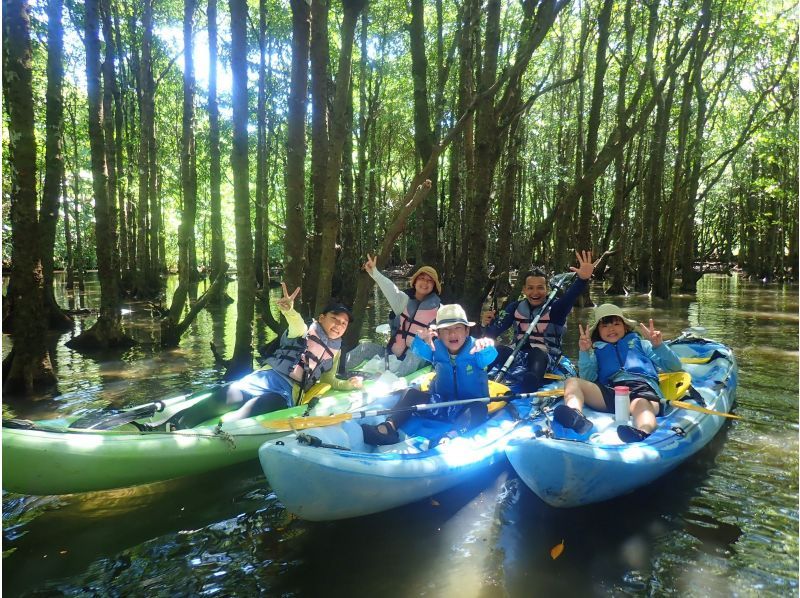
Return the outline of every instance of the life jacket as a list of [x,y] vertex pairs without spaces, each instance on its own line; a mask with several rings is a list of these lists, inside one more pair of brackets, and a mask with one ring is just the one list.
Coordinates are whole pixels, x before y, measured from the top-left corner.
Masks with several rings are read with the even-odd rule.
[[323,373],[332,370],[335,353],[341,349],[341,339],[332,340],[328,338],[321,325],[315,319],[309,327],[307,332],[303,337],[288,338],[288,331],[282,335],[279,348],[265,361],[271,368],[298,383],[305,392],[318,381]]
[[467,337],[466,341],[457,355],[451,355],[444,345],[438,340],[434,342],[434,348],[432,360],[435,376],[430,386],[431,392],[440,395],[443,401],[447,401],[485,397],[489,395],[488,375],[486,371],[478,365],[476,354],[469,353],[476,342],[473,337]]
[[640,338],[636,333],[630,332],[615,343],[598,342],[594,343],[594,347],[598,370],[598,383],[606,385],[615,378],[620,380],[620,373],[637,375],[655,381],[656,387],[658,386],[658,372],[655,365],[645,352]]
[[393,318],[390,324],[391,333],[388,347],[398,359],[403,359],[415,336],[420,330],[428,328],[430,324],[434,322],[441,303],[439,296],[434,291],[421,302],[414,297],[415,289],[406,289],[406,293],[409,297],[408,303],[401,314]]
[[[530,347],[537,347],[549,354],[552,363],[556,363],[562,355],[561,342],[567,326],[554,324],[550,320],[550,309],[549,306],[539,319],[534,329],[528,338]],[[540,307],[532,307],[527,299],[522,299],[518,303],[514,313],[515,327],[515,339],[518,343],[526,332],[530,324],[540,310]]]

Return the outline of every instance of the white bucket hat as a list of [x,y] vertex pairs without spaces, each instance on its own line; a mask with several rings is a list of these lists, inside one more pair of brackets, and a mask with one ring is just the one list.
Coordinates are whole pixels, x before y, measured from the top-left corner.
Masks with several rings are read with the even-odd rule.
[[595,319],[589,328],[588,333],[591,336],[600,321],[605,317],[614,316],[621,318],[627,327],[635,331],[639,323],[636,321],[625,317],[621,308],[612,304],[602,304],[594,309]]
[[462,306],[455,304],[441,305],[437,313],[436,324],[431,324],[430,329],[435,330],[440,329],[460,324],[470,327],[475,326],[474,322],[468,321],[466,313]]

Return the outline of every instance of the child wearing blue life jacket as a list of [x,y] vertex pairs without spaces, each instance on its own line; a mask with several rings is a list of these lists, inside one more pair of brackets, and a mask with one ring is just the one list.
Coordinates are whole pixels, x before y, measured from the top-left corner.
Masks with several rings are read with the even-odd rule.
[[[463,308],[459,305],[441,305],[437,313],[436,322],[427,329],[419,331],[410,346],[410,350],[421,359],[432,363],[435,375],[430,385],[430,392],[424,392],[414,388],[407,390],[395,407],[402,407],[431,402],[445,402],[490,396],[486,367],[498,356],[492,339],[475,339],[469,335],[469,328],[475,324],[469,321]],[[476,403],[472,405],[461,405],[426,412],[433,418],[453,422],[459,430],[472,428],[485,421],[487,414],[486,404]],[[365,442],[374,445],[394,444],[399,441],[398,428],[410,417],[410,412],[402,412],[391,416],[383,423],[376,425],[362,424]]]
[[643,340],[635,331],[636,321],[626,318],[620,308],[611,304],[603,304],[595,309],[595,322],[585,329],[580,325],[579,378],[568,378],[565,384],[564,404],[557,406],[553,415],[557,422],[582,434],[590,430],[593,424],[581,413],[584,403],[597,411],[614,412],[615,399],[614,386],[627,386],[630,390],[630,411],[635,426],[618,425],[617,432],[623,442],[638,442],[648,437],[657,427],[656,416],[661,414],[663,395],[659,385],[658,371],[673,372],[682,370],[681,360],[663,341],[661,330],[655,330],[652,318],[647,326],[640,324]]

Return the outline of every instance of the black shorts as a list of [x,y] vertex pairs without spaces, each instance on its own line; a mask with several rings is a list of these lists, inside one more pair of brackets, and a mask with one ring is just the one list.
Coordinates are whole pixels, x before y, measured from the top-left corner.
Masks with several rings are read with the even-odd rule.
[[612,386],[597,384],[601,391],[607,412],[612,413],[615,411],[615,395],[614,386],[627,386],[630,390],[630,397],[632,401],[635,398],[644,398],[656,404],[658,411],[657,416],[663,415],[663,406],[658,396],[649,384],[643,381],[631,380],[622,380],[617,382]]

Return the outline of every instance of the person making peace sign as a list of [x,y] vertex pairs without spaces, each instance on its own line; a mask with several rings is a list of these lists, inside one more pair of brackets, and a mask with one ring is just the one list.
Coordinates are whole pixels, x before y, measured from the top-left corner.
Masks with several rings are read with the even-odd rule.
[[637,322],[625,317],[621,309],[613,304],[603,304],[595,309],[595,323],[585,328],[579,325],[580,337],[579,378],[566,379],[563,404],[555,407],[553,418],[563,426],[585,435],[593,425],[582,413],[584,402],[597,411],[614,412],[614,386],[627,386],[630,390],[630,410],[635,426],[621,425],[617,428],[618,437],[625,442],[638,442],[650,435],[657,427],[656,416],[661,414],[663,394],[659,386],[658,371],[674,372],[683,370],[680,359],[663,341],[662,332],[656,329],[651,318],[648,326],[640,324],[643,340],[635,331]]
[[[301,290],[298,286],[290,295],[285,284],[281,283],[283,295],[275,303],[288,323],[288,329],[281,337],[278,349],[266,361],[265,367],[248,375],[228,386],[224,405],[216,405],[210,401],[198,404],[198,409],[188,408],[174,423],[177,428],[187,428],[231,410],[237,409],[225,416],[226,421],[242,419],[290,407],[300,403],[303,394],[318,382],[328,383],[334,390],[348,390],[362,388],[362,378],[356,375],[347,380],[336,379],[342,337],[351,321],[351,313],[348,307],[340,303],[331,301],[310,325],[306,325],[299,313],[294,310],[294,301]],[[213,413],[207,410],[216,409]]]

